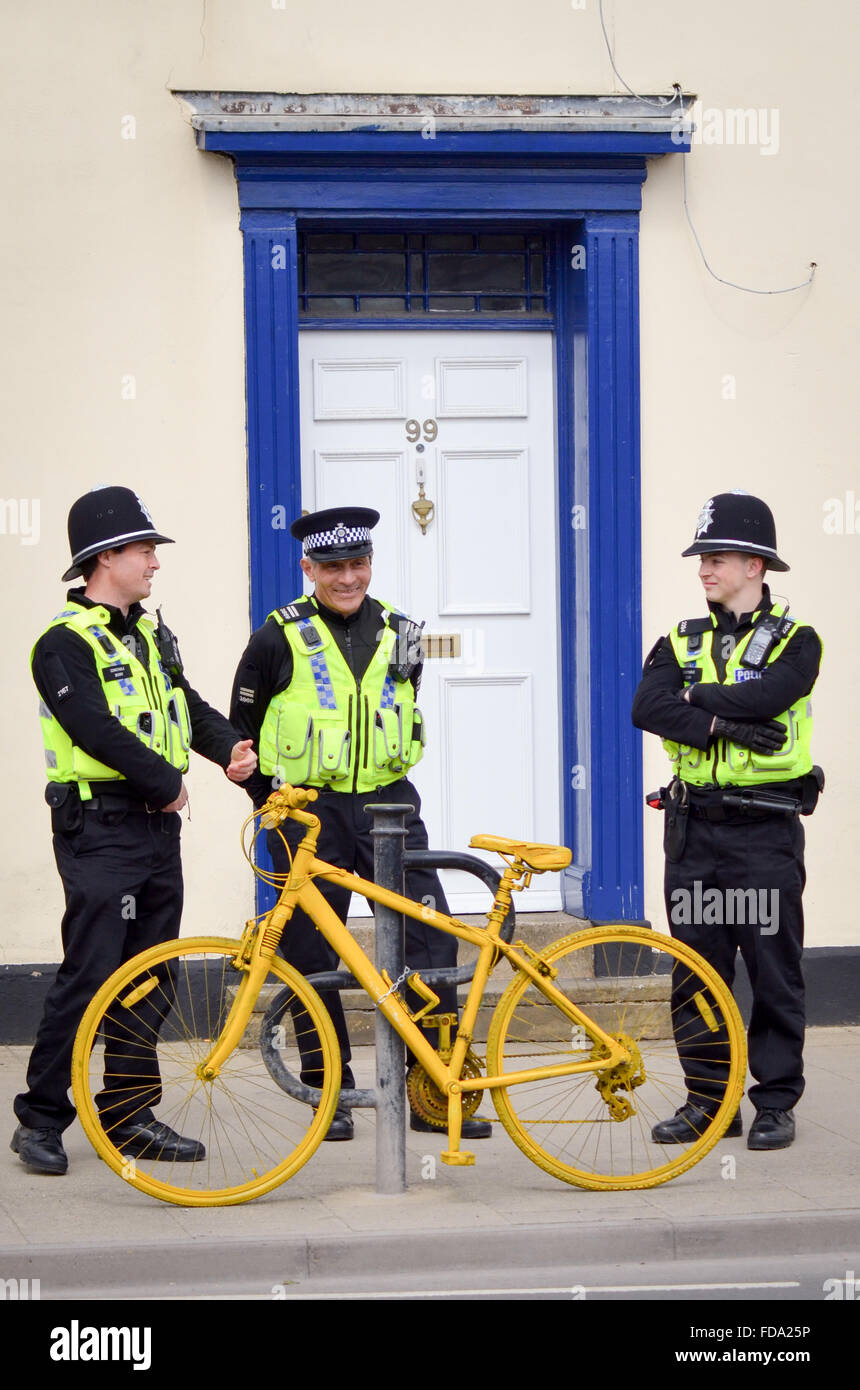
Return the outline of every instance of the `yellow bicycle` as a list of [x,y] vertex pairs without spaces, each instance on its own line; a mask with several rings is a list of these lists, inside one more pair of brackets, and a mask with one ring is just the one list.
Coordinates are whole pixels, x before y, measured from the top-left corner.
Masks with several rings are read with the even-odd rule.
[[[246,822],[275,827],[289,818],[307,827],[273,910],[247,924],[241,940],[200,937],[170,941],[129,960],[109,978],[91,1002],[78,1031],[72,1065],[73,1093],[83,1127],[99,1155],[127,1181],[153,1197],[188,1206],[235,1204],[265,1194],[294,1174],[312,1155],[328,1129],[339,1095],[341,1060],[331,1020],[314,986],[276,953],[295,907],[303,908],[417,1059],[407,1079],[410,1104],[424,1118],[449,1134],[442,1162],[459,1165],[475,1162],[460,1146],[462,1120],[474,1114],[489,1089],[499,1118],[516,1145],[547,1173],[576,1186],[602,1190],[647,1188],[686,1172],[715,1145],[736,1112],[746,1076],[746,1049],[742,1022],[728,986],[696,952],[667,936],[644,928],[611,925],[581,930],[540,952],[500,934],[515,892],[527,887],[533,874],[562,870],[570,861],[569,849],[477,835],[471,846],[500,853],[505,865],[485,927],[474,927],[315,858],[320,819],[306,809],[316,791],[283,786]],[[459,1026],[451,1040],[442,1014],[438,1052],[416,1026],[439,999],[415,972],[407,983],[427,1002],[413,1014],[387,974],[380,974],[315,886],[314,879],[324,878],[477,946],[478,957]],[[194,1162],[163,1161],[157,1146],[131,1159],[112,1141],[113,1128],[157,1106],[159,1120],[198,1142],[202,1156]],[[710,1116],[701,1133],[669,1152],[651,1142],[651,1127],[685,1102],[689,1094]],[[504,960],[515,973],[493,1011],[483,1057],[473,1047],[478,1012],[491,971]],[[275,993],[277,1023],[260,1046],[260,1010]],[[311,1092],[296,1079],[311,1050],[322,1084]]]

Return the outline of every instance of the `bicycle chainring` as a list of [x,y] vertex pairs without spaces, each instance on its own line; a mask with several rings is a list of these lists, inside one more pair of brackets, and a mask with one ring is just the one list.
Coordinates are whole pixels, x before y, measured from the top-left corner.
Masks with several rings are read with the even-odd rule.
[[[426,1122],[443,1131],[448,1128],[448,1098],[438,1087],[421,1064],[416,1062],[408,1070],[406,1083],[408,1099],[413,1112]],[[482,1100],[482,1091],[469,1091],[461,1094],[463,1120],[470,1119],[476,1112]],[[464,1060],[461,1074],[462,1078],[476,1078],[482,1075],[483,1068],[477,1056],[470,1050]],[[442,1061],[447,1062],[452,1054],[448,1051],[438,1053]]]

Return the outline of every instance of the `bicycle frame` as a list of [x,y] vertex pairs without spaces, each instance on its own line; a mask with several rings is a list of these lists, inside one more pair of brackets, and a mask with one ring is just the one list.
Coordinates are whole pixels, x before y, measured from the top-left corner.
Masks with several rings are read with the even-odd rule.
[[[569,862],[570,850],[492,835],[473,836],[472,847],[499,852],[506,864],[485,926],[475,927],[317,858],[320,821],[302,808],[317,798],[313,789],[283,787],[249,820],[273,829],[289,817],[306,827],[286,877],[257,872],[279,885],[278,902],[269,914],[247,922],[240,940],[206,937],[166,942],[125,963],[104,982],[83,1015],[72,1059],[72,1087],[85,1132],[110,1168],[148,1194],[183,1206],[229,1205],[263,1195],[297,1172],[327,1134],[340,1096],[341,1056],[333,1023],[312,983],[276,954],[294,909],[302,907],[350,970],[335,983],[355,978],[386,1021],[380,1036],[403,1039],[417,1059],[406,1083],[413,1110],[449,1139],[440,1161],[463,1166],[476,1160],[459,1146],[465,1121],[489,1089],[500,1124],[523,1154],[545,1172],[577,1187],[609,1191],[651,1187],[687,1171],[715,1146],[736,1113],[745,1080],[744,1027],[732,995],[718,973],[684,944],[641,928],[610,924],[566,935],[537,954],[524,942],[507,942],[513,892],[526,888],[533,872],[557,871]],[[373,965],[322,894],[315,878],[328,879],[385,907],[387,916],[401,915],[473,944],[478,955],[459,1029],[452,1013],[431,1014],[441,1000],[418,971],[393,979]],[[192,1129],[199,1151],[188,1173],[154,1140],[130,1166],[121,1135],[116,1137],[112,1091],[128,1109],[149,1101],[163,1106],[167,1136],[173,1120]],[[489,975],[503,956],[514,972],[493,1010],[483,1067],[470,1049]],[[674,1153],[654,1155],[655,1123],[669,1106],[678,1112],[701,1099],[701,1115]],[[262,1036],[253,1017],[268,979],[277,987]],[[293,1073],[312,1055],[322,1079],[319,1089],[300,1083]],[[158,989],[162,993],[152,1020],[136,1007]],[[108,1072],[110,1043],[121,1051],[117,1068]],[[429,1023],[439,1029],[438,1044],[421,1033]],[[602,1027],[574,1001],[581,999],[600,1017]],[[332,975],[321,973],[321,988],[330,988]],[[412,1011],[412,990],[425,1002]]]
[[[500,938],[499,928],[519,879],[534,872],[518,859],[505,870],[486,928],[476,928],[314,857],[320,822],[317,816],[292,808],[289,817],[307,826],[305,835],[293,856],[292,868],[274,908],[259,922],[250,922],[235,963],[246,972],[219,1038],[197,1071],[205,1081],[214,1078],[241,1038],[284,929],[297,906],[304,910],[448,1100],[448,1126],[451,1149],[443,1157],[449,1162],[471,1163],[473,1156],[458,1152],[462,1115],[459,1097],[462,1092],[514,1086],[538,1079],[602,1071],[630,1060],[630,1053],[551,983],[556,970]],[[391,980],[381,975],[312,881],[318,876],[478,947],[479,955],[449,1062],[444,1062],[419,1028],[402,999],[394,991]],[[527,975],[545,997],[606,1050],[598,1059],[525,1069],[502,1075],[461,1079],[461,1075],[489,974],[500,956],[504,955],[515,969]]]

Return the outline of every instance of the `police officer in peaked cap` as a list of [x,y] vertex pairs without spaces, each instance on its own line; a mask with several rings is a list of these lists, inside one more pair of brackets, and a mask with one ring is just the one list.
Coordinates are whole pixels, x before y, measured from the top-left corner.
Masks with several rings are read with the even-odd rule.
[[[804,985],[801,966],[803,940],[804,832],[798,815],[811,813],[823,784],[823,773],[812,764],[812,692],[819,670],[822,644],[811,626],[789,614],[787,601],[774,601],[764,574],[790,569],[778,554],[774,518],[765,501],[736,490],[709,498],[698,517],[693,543],[682,554],[696,557],[709,612],[680,622],[649,651],[632,710],[635,726],[661,736],[675,775],[663,793],[666,909],[671,933],[700,952],[731,987],[739,949],[746,965],[754,997],[748,1033],[749,1065],[755,1081],[747,1093],[756,1110],[747,1139],[750,1150],[773,1150],[791,1145],[795,1135],[794,1108],[803,1093]],[[672,988],[673,1023],[688,1090],[688,1101],[676,1114],[655,1125],[651,1138],[661,1144],[694,1142],[722,1100],[719,1085],[700,1058],[686,1064],[681,1040],[692,1006],[681,985]],[[726,1133],[742,1134],[740,1110]]]
[[[420,813],[420,795],[407,775],[424,753],[423,721],[416,702],[421,672],[420,629],[403,614],[368,594],[373,550],[371,533],[380,516],[371,508],[348,506],[315,511],[294,521],[290,532],[304,544],[301,567],[314,592],[273,611],[251,638],[237,669],[231,704],[231,721],[259,750],[260,769],[245,785],[258,808],[275,787],[284,783],[319,789],[319,858],[373,880],[372,818],[364,807],[378,800],[414,806],[406,821],[406,849],[427,849],[428,838]],[[337,968],[337,955],[303,912],[296,910],[282,945],[287,960],[306,974]],[[406,959],[413,968],[455,966],[457,939],[406,918]],[[409,869],[406,874],[406,894],[416,901],[431,900],[442,913],[449,909],[436,871]],[[322,995],[334,1023],[343,1061],[343,1088],[353,1088],[349,1039],[339,993],[327,992]],[[318,879],[317,886],[343,922],[347,919],[350,893],[337,885]],[[352,1114],[343,1103],[337,1109],[326,1139],[347,1141],[353,1137]],[[289,858],[278,831],[269,831],[267,842],[277,873],[289,872]],[[492,1132],[489,1122],[474,1117],[463,1124],[464,1138],[484,1138]],[[307,1085],[321,1085],[310,1045],[300,1074]],[[438,986],[440,1012],[457,1012],[456,988]],[[303,828],[288,821],[280,830],[293,850],[302,837]],[[419,1131],[433,1128],[413,1113],[410,1126]]]
[[[67,521],[72,562],[62,580],[82,579],[34,645],[30,664],[39,695],[54,852],[67,906],[62,922],[63,959],[48,995],[27,1072],[27,1088],[13,1103],[19,1123],[10,1146],[31,1171],[58,1175],[68,1170],[61,1134],[76,1116],[69,1097],[71,1057],[76,1032],[87,1004],[110,974],[134,954],[179,935],[183,896],[179,812],[188,799],[184,782],[189,747],[223,767],[232,782],[246,781],[257,764],[249,743],[187,683],[175,638],[159,619],[157,626],[142,608],[160,566],[155,547],[173,541],[158,530],[141,498],[128,487],[102,486],[75,501]],[[116,1043],[104,1091],[113,1117],[108,1131],[119,1150],[132,1156],[157,1151],[165,1161],[192,1162],[205,1157],[202,1143],[182,1136],[157,1119],[151,1107],[159,1086],[154,1050],[148,1071],[138,1052],[131,1065],[146,1075],[137,1091],[115,1089],[129,1063]]]

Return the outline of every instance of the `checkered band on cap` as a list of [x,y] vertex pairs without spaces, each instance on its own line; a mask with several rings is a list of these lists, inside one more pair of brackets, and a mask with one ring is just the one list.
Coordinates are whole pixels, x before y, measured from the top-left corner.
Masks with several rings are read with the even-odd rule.
[[331,529],[310,534],[304,538],[304,550],[306,554],[313,550],[370,543],[370,529],[366,526],[354,526],[338,525]]

